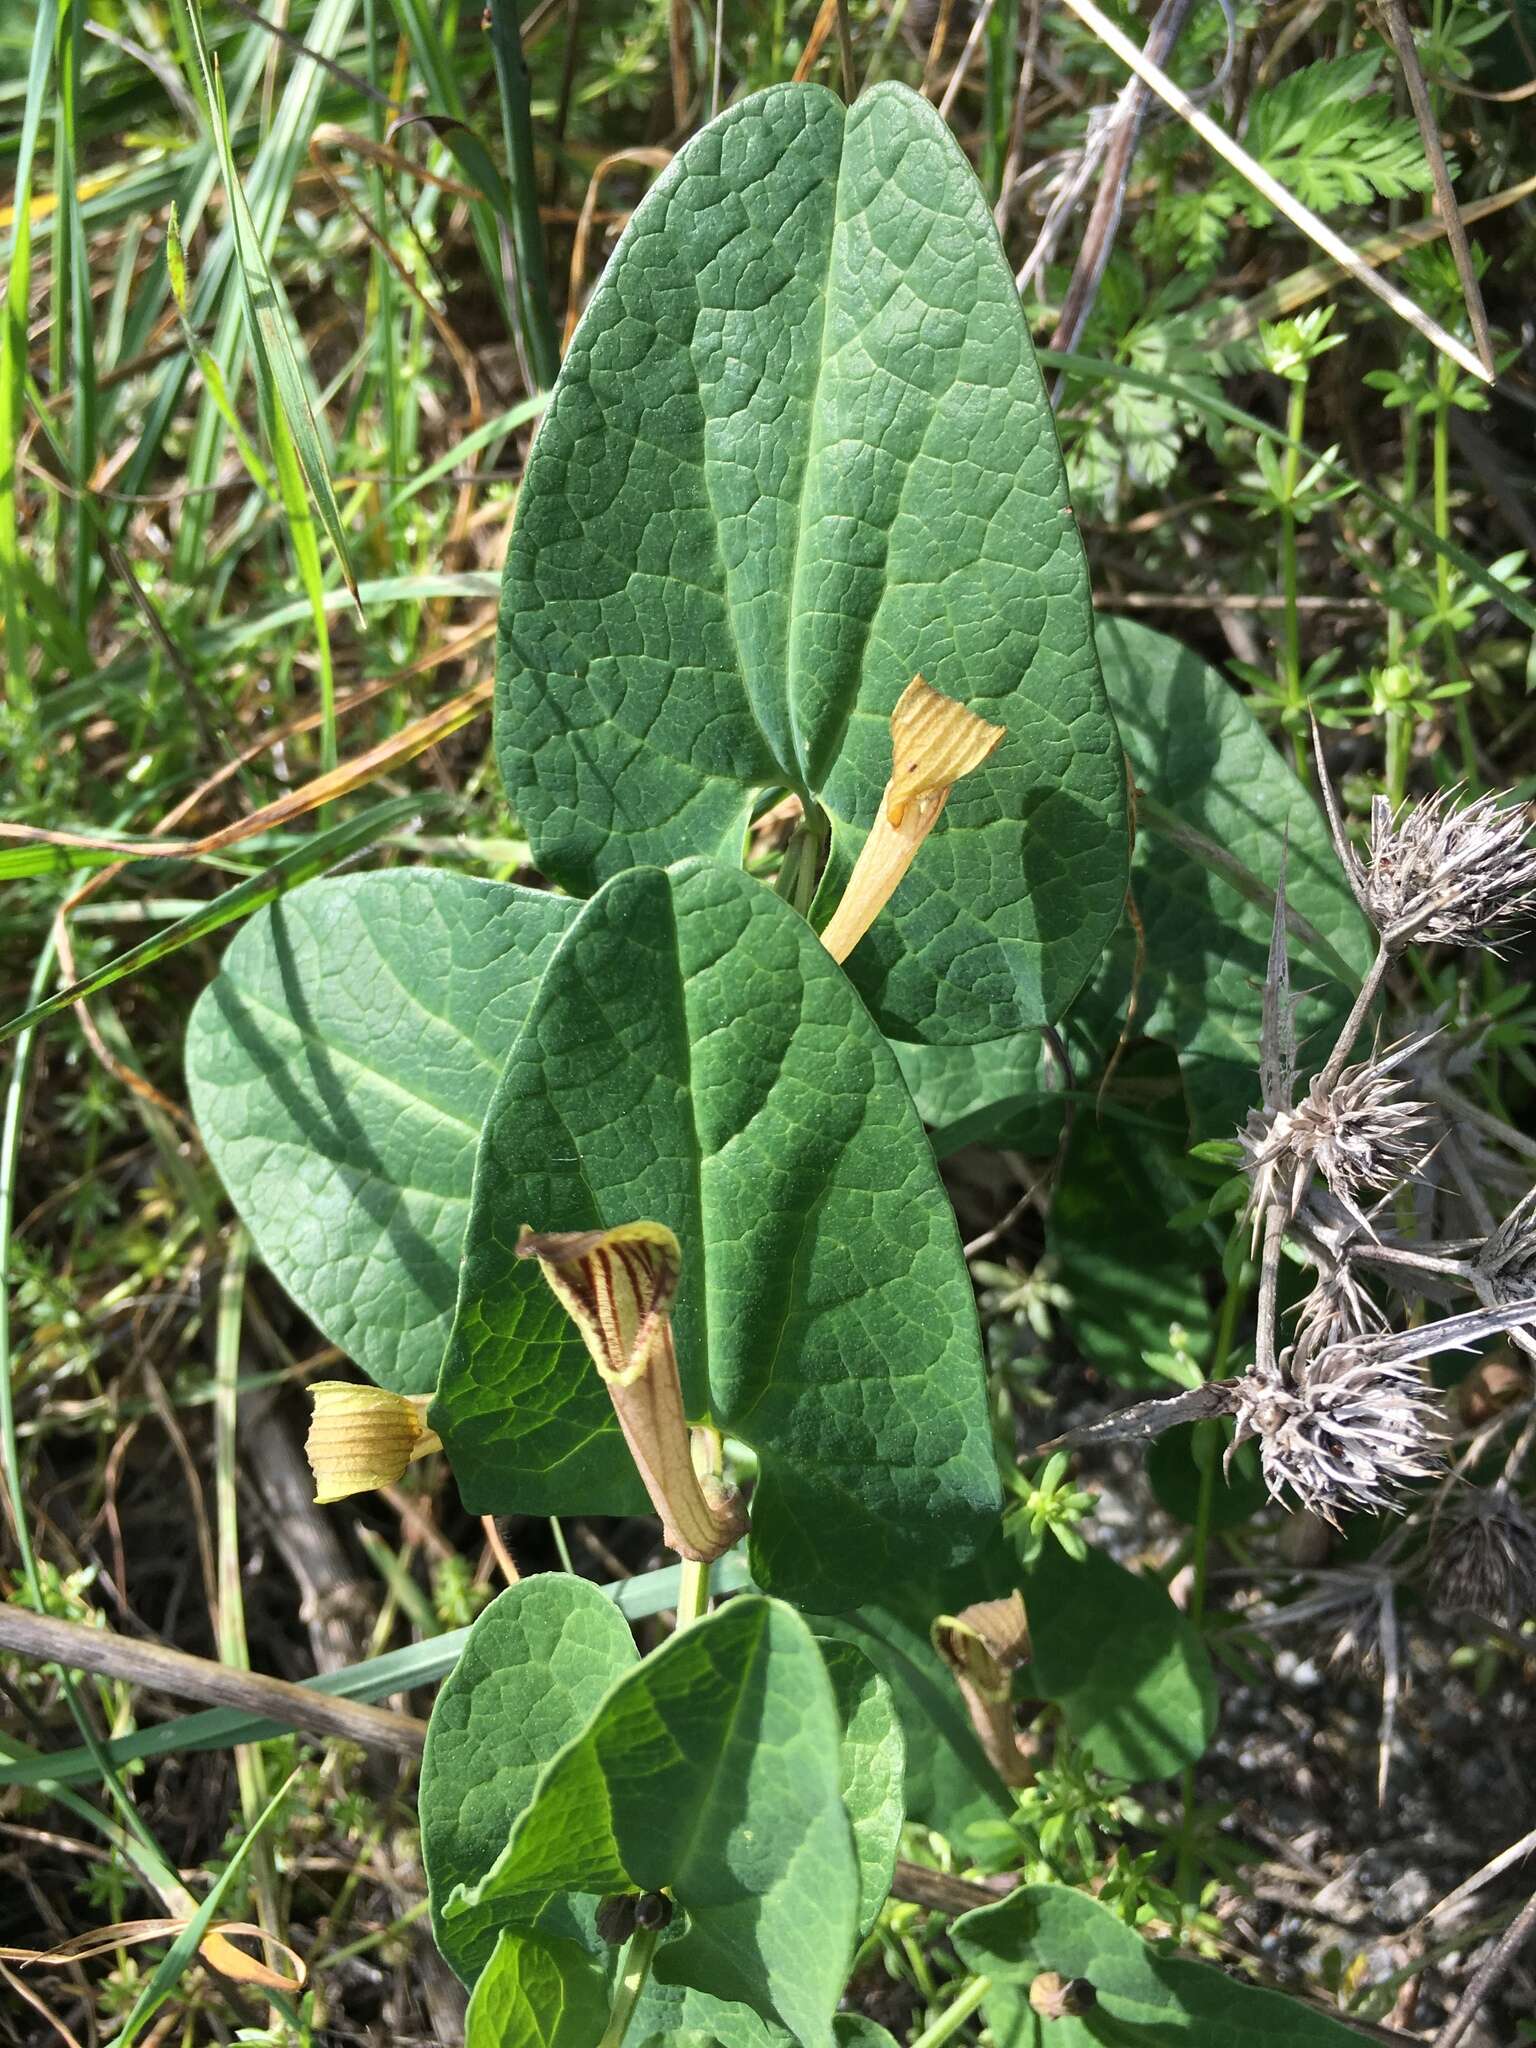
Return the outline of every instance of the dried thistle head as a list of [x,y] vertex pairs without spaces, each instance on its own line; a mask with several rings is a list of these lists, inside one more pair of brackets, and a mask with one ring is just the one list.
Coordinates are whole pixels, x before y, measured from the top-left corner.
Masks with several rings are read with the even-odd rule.
[[1304,1376],[1312,1359],[1329,1350],[1387,1330],[1386,1318],[1346,1257],[1323,1271],[1298,1312],[1291,1362],[1292,1377]]
[[[1536,1294],[1536,1189],[1531,1189],[1514,1207],[1480,1247],[1472,1263],[1473,1286],[1480,1300],[1490,1306],[1505,1305]],[[1516,1344],[1530,1356],[1536,1356],[1536,1336],[1516,1326],[1509,1333]]]
[[1399,1511],[1401,1491],[1413,1482],[1433,1476],[1440,1466],[1441,1405],[1432,1387],[1415,1365],[1382,1361],[1368,1340],[1336,1345],[1313,1356],[1299,1373],[1257,1368],[1236,1386],[1234,1447],[1249,1438],[1257,1439],[1266,1487],[1278,1502],[1288,1495],[1335,1526],[1343,1513]]
[[1278,1203],[1294,1218],[1319,1170],[1330,1189],[1360,1222],[1358,1203],[1366,1194],[1383,1192],[1407,1178],[1422,1161],[1427,1107],[1405,1096],[1408,1083],[1394,1072],[1414,1048],[1406,1043],[1381,1058],[1346,1067],[1330,1087],[1319,1074],[1295,1108],[1269,1108],[1252,1112],[1241,1138],[1255,1216]]
[[1513,1494],[1502,1488],[1466,1490],[1451,1513],[1437,1526],[1431,1548],[1431,1588],[1436,1607],[1446,1613],[1469,1612],[1512,1629],[1536,1611],[1536,1526]]
[[1395,814],[1385,796],[1373,800],[1367,860],[1349,851],[1350,878],[1359,900],[1387,946],[1396,949],[1412,941],[1496,947],[1536,909],[1536,848],[1529,839],[1531,816],[1526,805],[1503,805],[1491,794],[1458,808],[1452,792],[1444,792]]

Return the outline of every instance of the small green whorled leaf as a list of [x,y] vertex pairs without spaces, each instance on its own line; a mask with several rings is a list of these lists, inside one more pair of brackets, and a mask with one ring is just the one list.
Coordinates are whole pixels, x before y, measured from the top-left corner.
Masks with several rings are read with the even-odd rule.
[[[1159,1955],[1110,1909],[1084,1893],[1059,1885],[1022,1886],[999,1904],[966,1914],[952,1925],[954,1943],[968,1968],[993,1980],[982,2010],[996,2048],[1094,2048],[1108,2040],[1144,2043],[1146,2048],[1351,2048],[1360,2034],[1298,2001],[1235,1979],[1208,1965]],[[1028,1987],[1042,1970],[1092,1984],[1098,2000],[1089,2018],[1041,2021],[1028,2005]]]
[[756,793],[786,787],[819,804],[832,824],[833,850],[815,914],[823,923],[870,826],[890,769],[889,714],[915,673],[1009,731],[996,756],[961,783],[890,906],[847,963],[859,990],[892,1035],[948,1043],[985,1040],[1058,1015],[1092,968],[1121,909],[1127,856],[1123,763],[1096,666],[1086,572],[1054,429],[1014,284],[975,176],[937,113],[904,87],[883,83],[848,108],[822,87],[781,84],[735,105],[687,144],[635,213],[575,335],[525,473],[502,598],[496,735],[503,776],[542,869],[582,895],[627,868],[703,854],[738,864]]
[[1201,1637],[1159,1586],[1090,1548],[1081,1563],[1070,1560],[1050,1538],[1022,1580],[1033,1653],[1025,1685],[1059,1704],[1068,1730],[1100,1772],[1134,1782],[1153,1781],[1171,1776],[1203,1755],[1215,1726],[1218,1699],[1210,1662]]
[[611,2007],[610,1973],[575,1942],[512,1930],[503,1930],[470,1998],[465,2025],[465,2048],[592,2048],[601,2038]]
[[318,880],[282,899],[241,931],[194,1011],[188,1031],[187,1068],[192,1105],[215,1166],[270,1269],[305,1312],[377,1382],[403,1392],[426,1392],[435,1380],[451,1319],[475,1148],[501,1065],[555,943],[576,906],[556,896],[442,871],[412,869]]
[[485,1962],[489,1942],[467,1943],[443,1908],[456,1887],[478,1883],[505,1848],[513,1825],[529,1804],[540,1772],[598,1707],[610,1686],[639,1661],[630,1630],[612,1602],[590,1583],[562,1573],[530,1578],[500,1594],[473,1623],[464,1650],[434,1702],[423,1758],[419,1799],[422,1846],[436,1938],[449,1963],[469,1982]]
[[841,1728],[833,1691],[815,1642],[801,1618],[778,1602],[747,1594],[672,1638],[614,1685],[592,1718],[545,1769],[501,1856],[479,1883],[449,1900],[444,1922],[474,1932],[531,1924],[556,1894],[667,1889],[688,1916],[686,1932],[660,1947],[654,1966],[658,1979],[742,2003],[787,2028],[807,2048],[832,2048],[831,2020],[852,1953],[859,1905],[859,1872],[841,1792]]
[[[1127,620],[1100,619],[1096,635],[1104,677],[1137,788],[1274,889],[1284,861],[1288,906],[1307,920],[1348,966],[1363,974],[1374,951],[1371,935],[1339,867],[1322,814],[1238,694],[1218,672],[1175,640]],[[1130,883],[1146,939],[1134,1028],[1178,1051],[1196,1136],[1226,1135],[1256,1100],[1259,1035],[1272,917],[1269,907],[1253,902],[1151,823],[1139,824]],[[1135,936],[1123,927],[1082,1005],[1110,1044],[1130,998]],[[1355,991],[1293,939],[1299,982],[1318,991],[1298,1020],[1302,1034],[1340,1021]]]
[[891,1689],[867,1656],[846,1641],[831,1639],[820,1644],[842,1721],[842,1797],[852,1826],[860,1878],[859,1932],[870,1928],[889,1894],[905,1815],[903,1793],[906,1745]]
[[684,1253],[674,1330],[688,1416],[729,1428],[759,1453],[750,1554],[757,1584],[819,1612],[850,1606],[914,1568],[938,1568],[973,1553],[995,1526],[999,1498],[974,1305],[952,1212],[894,1058],[841,973],[794,910],[739,870],[693,860],[667,872],[643,868],[614,879],[584,908],[550,963],[489,1110],[477,1163],[457,1314],[432,1416],[472,1512],[625,1511],[643,1500],[604,1387],[533,1262],[514,1256],[520,1225],[563,1232],[652,1219],[674,1230]]
[[[905,1739],[904,1803],[907,1819],[926,1823],[958,1841],[970,1824],[1012,1812],[1012,1801],[979,1747],[953,1679],[931,1646],[925,1620],[879,1607],[867,1607],[846,1615],[818,1619],[817,1630],[850,1645],[871,1663],[888,1684]],[[947,1603],[936,1597],[929,1603],[936,1615]]]

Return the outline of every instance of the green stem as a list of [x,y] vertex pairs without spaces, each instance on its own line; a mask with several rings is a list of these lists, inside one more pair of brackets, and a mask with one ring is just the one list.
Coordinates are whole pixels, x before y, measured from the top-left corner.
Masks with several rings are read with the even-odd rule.
[[[1217,1457],[1215,1437],[1219,1424],[1198,1424],[1197,1429],[1208,1431],[1207,1454],[1200,1463],[1196,1514],[1192,1539],[1193,1578],[1187,1618],[1197,1632],[1202,1628],[1208,1579],[1209,1539]],[[1224,1377],[1239,1315],[1249,1293],[1247,1271],[1244,1265],[1229,1283],[1224,1296],[1207,1376],[1210,1381]],[[1194,1876],[1194,1817],[1196,1805],[1195,1766],[1186,1765],[1181,1778],[1181,1813],[1175,1871],[1175,1892],[1181,1899],[1186,1896]]]
[[803,916],[808,916],[819,878],[828,831],[825,814],[814,804],[808,804],[804,815],[795,828],[784,852],[775,886],[777,893],[786,900]]
[[1406,798],[1408,770],[1411,758],[1414,715],[1406,706],[1391,706],[1386,713],[1386,743],[1385,776],[1388,799],[1395,814]]
[[659,1934],[657,1929],[639,1929],[632,1937],[625,1955],[625,1964],[607,2026],[597,2048],[621,2048],[629,2025],[648,1981]]
[[980,1975],[970,1981],[959,1995],[920,2036],[912,2042],[911,2048],[940,2048],[957,2034],[962,2025],[976,2012],[992,1988],[992,1979],[986,1975]]
[[711,1568],[709,1564],[686,1559],[681,1563],[676,1625],[679,1633],[700,1619],[709,1608]]
[[[1439,384],[1432,443],[1433,527],[1436,537],[1443,541],[1450,537],[1449,486],[1449,420],[1451,400],[1442,376]],[[1451,597],[1450,564],[1445,555],[1436,553],[1436,609],[1441,619],[1440,636],[1447,683],[1457,681],[1462,662],[1456,636],[1448,617]],[[1476,745],[1466,696],[1454,700],[1453,718],[1457,733],[1462,773],[1469,786],[1475,789],[1478,783]]]
[[1304,783],[1308,780],[1308,765],[1302,730],[1305,706],[1302,698],[1299,624],[1297,527],[1294,506],[1300,473],[1301,437],[1304,424],[1307,385],[1303,376],[1292,383],[1289,394],[1286,425],[1287,445],[1282,465],[1281,540],[1281,572],[1284,601],[1282,656],[1282,671],[1287,715],[1298,774]]

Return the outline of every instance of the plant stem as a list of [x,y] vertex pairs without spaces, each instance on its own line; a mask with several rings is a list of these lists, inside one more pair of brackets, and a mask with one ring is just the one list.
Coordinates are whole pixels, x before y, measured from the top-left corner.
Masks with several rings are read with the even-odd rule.
[[1276,1342],[1278,1279],[1282,1243],[1287,1220],[1285,1204],[1276,1202],[1269,1207],[1265,1216],[1264,1242],[1262,1246],[1255,1346],[1255,1364],[1262,1369],[1274,1370],[1277,1360]]
[[702,1617],[709,1608],[711,1564],[686,1559],[681,1563],[676,1625],[676,1631],[680,1633]]
[[[1449,487],[1449,419],[1452,399],[1450,383],[1442,365],[1437,374],[1437,399],[1432,440],[1433,526],[1437,539],[1446,540],[1450,538]],[[1445,555],[1436,553],[1436,603],[1447,683],[1457,681],[1461,658],[1454,629],[1449,620],[1451,593],[1451,566]],[[1463,776],[1471,788],[1478,786],[1476,744],[1465,696],[1455,699],[1453,709]]]
[[631,1939],[626,1953],[624,1967],[607,2026],[597,2048],[621,2048],[630,2022],[648,1981],[659,1932],[655,1929],[638,1929]]
[[970,1981],[948,2008],[911,2044],[911,2048],[940,2048],[954,2037],[965,2022],[980,2006],[992,1987],[992,1979],[984,1974]]
[[1334,1049],[1316,1084],[1324,1093],[1336,1083],[1346,1063],[1365,1018],[1381,987],[1390,961],[1389,949],[1383,941],[1339,1036]]
[[[1200,1464],[1196,1514],[1192,1535],[1192,1585],[1187,1618],[1196,1632],[1202,1628],[1208,1577],[1209,1538],[1217,1457],[1214,1436],[1209,1440],[1209,1453]],[[1246,1264],[1227,1285],[1206,1379],[1219,1381],[1225,1374],[1239,1314],[1248,1294]],[[1181,1815],[1174,1888],[1181,1900],[1193,1878],[1193,1821],[1196,1795],[1195,1766],[1187,1764],[1181,1778]],[[1196,1425],[1196,1441],[1202,1430],[1215,1431],[1217,1424]]]

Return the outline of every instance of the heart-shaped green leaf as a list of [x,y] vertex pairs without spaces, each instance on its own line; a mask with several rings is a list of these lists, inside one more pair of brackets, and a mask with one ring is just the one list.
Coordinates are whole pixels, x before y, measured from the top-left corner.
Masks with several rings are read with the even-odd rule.
[[744,1437],[760,1454],[752,1533],[753,1577],[818,1611],[850,1606],[918,1565],[943,1566],[971,1554],[994,1525],[999,1501],[974,1305],[952,1213],[895,1060],[844,977],[794,910],[739,870],[697,861],[621,875],[586,906],[551,960],[489,1110],[477,1163],[458,1310],[432,1416],[472,1512],[621,1512],[644,1502],[602,1381],[534,1263],[514,1256],[520,1225],[566,1232],[650,1219],[673,1229],[684,1251],[674,1330],[687,1411]]
[[607,1971],[575,1942],[518,1931],[503,1930],[471,1996],[465,2022],[465,2048],[592,2048],[601,2038],[612,2003]]
[[840,1792],[842,1732],[831,1683],[806,1623],[781,1603],[749,1594],[673,1637],[613,1686],[592,1719],[547,1766],[502,1855],[477,1885],[450,1898],[444,1918],[475,1932],[533,1923],[555,1894],[668,1890],[688,1916],[686,1932],[659,1948],[654,1967],[658,1979],[746,2003],[765,2018],[780,2022],[807,2048],[833,2048],[831,2020],[853,1950],[859,1902],[859,1870]]
[[1067,1728],[1099,1771],[1136,1782],[1167,1778],[1202,1756],[1216,1724],[1217,1698],[1209,1658],[1200,1635],[1159,1586],[1091,1548],[1081,1562],[1070,1560],[1049,1537],[1035,1565],[1022,1577],[1033,1651],[1026,1684],[1060,1705]]
[[890,1891],[905,1814],[903,1792],[906,1745],[890,1687],[863,1653],[846,1641],[826,1640],[819,1645],[835,1694],[842,1726],[842,1797],[852,1826],[860,1880],[859,1931],[861,1935],[873,1924]]
[[890,906],[849,959],[849,972],[890,1033],[940,1042],[975,1042],[1059,1015],[1092,967],[1120,911],[1127,858],[1123,764],[1096,666],[1084,555],[1069,506],[1054,427],[1012,277],[975,176],[936,111],[903,87],[884,83],[847,108],[818,86],[779,85],[737,104],[688,143],[637,210],[575,334],[525,472],[502,600],[496,740],[504,777],[541,868],[582,895],[626,868],[703,853],[737,864],[758,792],[793,789],[831,819],[833,854],[816,912],[823,922],[869,827],[891,767],[888,716],[915,673],[1008,730],[999,752],[960,785]]
[[[1012,1800],[978,1745],[953,1679],[932,1646],[925,1619],[881,1607],[868,1607],[817,1623],[818,1629],[859,1650],[888,1683],[905,1738],[904,1806],[909,1819],[926,1823],[958,1841],[971,1823],[996,1818],[1012,1810]],[[936,1595],[926,1600],[918,1593],[915,1603],[937,1615],[948,1604]]]
[[315,1323],[379,1383],[403,1392],[427,1391],[435,1381],[451,1318],[475,1147],[500,1067],[555,943],[577,906],[551,895],[428,868],[324,879],[297,890],[251,921],[227,950],[221,973],[199,1000],[188,1028],[187,1069],[192,1104],[211,1157],[269,1268]]
[[[419,1801],[422,1847],[437,1943],[464,1981],[472,1982],[485,1961],[489,1942],[469,1943],[461,1924],[445,1918],[444,1905],[456,1887],[478,1883],[505,1848],[514,1824],[530,1803],[540,1772],[596,1710],[611,1685],[639,1661],[630,1631],[613,1602],[588,1583],[567,1574],[548,1574],[529,1579],[501,1593],[474,1622],[458,1662],[434,1702],[422,1766]],[[515,1976],[523,1965],[509,1961],[502,1967]]]
[[[1112,1910],[1085,1894],[1062,1886],[1033,1885],[1020,1888],[999,1904],[967,1914],[953,1924],[953,1940],[968,1968],[992,1980],[983,2011],[996,2048],[1089,2048],[1121,2038],[1152,2048],[1358,2048],[1360,2034],[1299,2002],[1245,1983],[1209,1965],[1159,1955]],[[1028,2004],[1028,1987],[1043,1970],[1091,1985],[1097,2001],[1087,2019],[1059,2018],[1044,2024]]]
[[[1195,1136],[1227,1136],[1257,1098],[1258,1045],[1272,911],[1189,848],[1202,842],[1233,861],[1262,889],[1274,889],[1286,851],[1287,899],[1356,977],[1347,982],[1325,955],[1294,940],[1298,980],[1315,991],[1302,1007],[1299,1026],[1321,1042],[1330,1020],[1337,1026],[1373,951],[1372,937],[1339,869],[1321,813],[1238,694],[1218,671],[1177,641],[1132,622],[1100,618],[1095,632],[1104,679],[1142,804],[1131,881],[1143,937],[1124,924],[1063,1028],[1079,1087],[1090,1086],[1124,1027],[1133,980],[1138,991],[1134,1030],[1176,1049]],[[1060,1125],[1035,1035],[991,1045],[901,1048],[902,1067],[941,1154],[973,1141],[1048,1152]],[[1176,828],[1199,837],[1179,844],[1169,834]]]
[[[1197,853],[1176,842],[1157,812],[1188,829],[1273,891],[1284,865],[1288,908],[1309,922],[1355,979],[1346,983],[1326,956],[1293,939],[1298,977],[1318,994],[1298,1019],[1303,1036],[1340,1021],[1374,952],[1374,940],[1340,870],[1322,814],[1240,697],[1221,674],[1175,640],[1126,620],[1101,620],[1096,633],[1104,675],[1137,788],[1153,801],[1139,825],[1131,885],[1144,934],[1145,954],[1138,981],[1136,1031],[1178,1051],[1196,1137],[1228,1135],[1257,1097],[1258,1048],[1273,902],[1254,902]],[[1135,935],[1123,931],[1082,1006],[1110,1045],[1123,1021],[1134,974]]]

